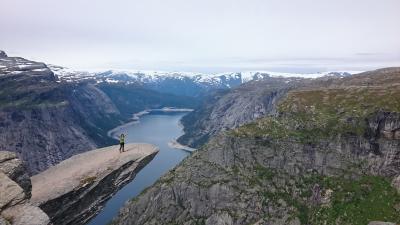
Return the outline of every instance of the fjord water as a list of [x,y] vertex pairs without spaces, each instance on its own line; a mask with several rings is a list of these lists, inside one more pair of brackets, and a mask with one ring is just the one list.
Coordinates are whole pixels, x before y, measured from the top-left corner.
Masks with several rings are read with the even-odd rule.
[[92,225],[105,225],[114,217],[118,214],[119,210],[127,200],[131,199],[141,193],[142,190],[151,185],[160,177],[171,169],[191,153],[189,153],[182,150],[171,148],[167,143],[183,134],[182,128],[179,125],[179,120],[187,113],[183,112],[152,112],[141,117],[139,123],[124,126],[118,133],[122,132],[127,134],[126,141],[127,143],[138,142],[154,144],[159,147],[159,152],[152,161],[139,172],[132,182],[126,185],[109,200],[102,211],[87,224]]

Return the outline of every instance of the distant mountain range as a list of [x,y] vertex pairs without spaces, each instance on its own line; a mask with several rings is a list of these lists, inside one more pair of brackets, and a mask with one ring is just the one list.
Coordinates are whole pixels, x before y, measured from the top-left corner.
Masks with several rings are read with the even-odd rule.
[[102,83],[137,84],[142,85],[146,88],[152,89],[161,92],[169,93],[177,95],[198,96],[203,94],[212,89],[226,89],[233,88],[250,81],[257,81],[272,77],[295,77],[308,78],[331,77],[345,77],[360,72],[356,71],[336,71],[313,73],[286,73],[263,71],[231,72],[210,74],[187,72],[142,71],[125,71],[117,70],[95,71],[91,72],[87,71],[77,71],[59,66],[49,65],[49,67],[58,77],[63,82],[79,82],[86,81],[98,83]]

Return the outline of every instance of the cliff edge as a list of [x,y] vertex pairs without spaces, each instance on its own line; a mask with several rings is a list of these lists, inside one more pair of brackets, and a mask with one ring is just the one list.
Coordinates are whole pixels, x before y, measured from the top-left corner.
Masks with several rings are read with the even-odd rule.
[[131,181],[142,168],[158,153],[158,149],[154,146],[149,144],[126,144],[125,148],[126,152],[119,153],[118,146],[112,146],[91,151],[76,155],[32,177],[32,193],[31,204],[38,206],[50,217],[52,223],[56,225],[61,224],[84,224],[100,211],[106,201],[115,193],[127,183]]

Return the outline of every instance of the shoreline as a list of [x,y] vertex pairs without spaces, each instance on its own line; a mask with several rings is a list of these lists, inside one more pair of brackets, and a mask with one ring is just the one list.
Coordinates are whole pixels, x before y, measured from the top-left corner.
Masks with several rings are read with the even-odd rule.
[[128,120],[128,122],[118,126],[112,129],[107,132],[107,136],[108,136],[114,139],[118,140],[118,138],[115,134],[119,131],[127,126],[131,126],[130,125],[139,123],[140,117],[148,114],[154,111],[157,112],[189,112],[193,111],[193,109],[185,108],[178,108],[168,107],[164,107],[160,109],[148,109],[141,111],[137,113],[132,114],[132,116],[130,120]]
[[[140,122],[140,117],[141,117],[148,114],[152,112],[192,112],[193,110],[194,109],[184,108],[162,107],[164,108],[158,109],[149,109],[138,112],[133,114],[129,122],[125,123],[114,128],[108,131],[107,134],[110,137],[114,139],[119,140],[117,135],[116,134],[126,127]],[[193,152],[198,149],[188,147],[190,146],[183,145],[177,142],[177,138],[168,142],[168,146],[175,149],[181,150],[192,153]],[[183,126],[180,120],[178,126],[182,127],[182,132],[183,130]]]

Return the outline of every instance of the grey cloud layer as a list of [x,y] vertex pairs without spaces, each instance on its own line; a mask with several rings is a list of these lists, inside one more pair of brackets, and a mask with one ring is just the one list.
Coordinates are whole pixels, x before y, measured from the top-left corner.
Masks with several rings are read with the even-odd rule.
[[113,1],[103,0],[75,0],[65,1],[43,0],[1,0],[0,15],[0,48],[12,54],[21,55],[38,60],[79,68],[117,67],[124,68],[176,70],[184,69],[189,70],[256,69],[302,67],[329,68],[338,67],[374,67],[400,65],[400,16],[398,12],[400,1],[396,0],[334,0],[295,0],[205,0],[201,1],[187,0],[150,0],[142,1],[120,0]]

